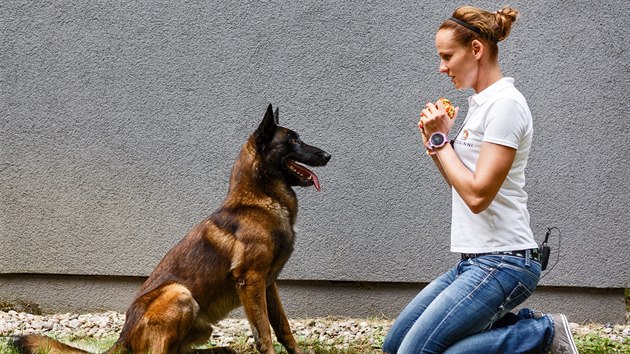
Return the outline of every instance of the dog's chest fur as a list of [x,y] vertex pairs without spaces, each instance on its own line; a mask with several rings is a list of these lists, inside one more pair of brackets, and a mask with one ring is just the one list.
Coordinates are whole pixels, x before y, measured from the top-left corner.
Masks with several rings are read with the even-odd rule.
[[268,283],[275,280],[293,251],[295,238],[295,230],[292,222],[293,218],[290,214],[289,210],[276,202],[272,202],[268,207],[270,211],[271,211],[278,216],[280,221],[275,229],[271,233],[274,248],[272,265],[268,280]]

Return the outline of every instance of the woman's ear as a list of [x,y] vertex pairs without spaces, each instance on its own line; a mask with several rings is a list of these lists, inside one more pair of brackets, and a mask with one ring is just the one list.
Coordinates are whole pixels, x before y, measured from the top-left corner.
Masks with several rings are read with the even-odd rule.
[[480,59],[484,51],[484,46],[482,42],[478,40],[473,40],[471,44],[471,49],[472,47],[473,55],[477,58],[475,59]]

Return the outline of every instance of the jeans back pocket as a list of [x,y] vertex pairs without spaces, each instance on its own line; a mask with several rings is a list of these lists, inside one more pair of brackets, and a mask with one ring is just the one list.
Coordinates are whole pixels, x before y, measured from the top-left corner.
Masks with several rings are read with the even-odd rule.
[[492,325],[494,323],[500,319],[517,306],[526,300],[533,293],[523,283],[519,282],[516,286],[505,299],[501,304],[495,314],[491,319],[486,329],[489,329]]

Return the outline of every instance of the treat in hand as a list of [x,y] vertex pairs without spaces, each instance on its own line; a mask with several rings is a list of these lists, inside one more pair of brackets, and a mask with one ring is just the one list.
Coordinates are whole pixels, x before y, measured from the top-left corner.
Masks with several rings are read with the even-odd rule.
[[453,119],[455,114],[455,109],[449,100],[445,98],[441,98],[437,100],[440,101],[444,104],[447,114],[449,117],[449,118]]
[[[455,114],[455,109],[453,105],[451,104],[450,100],[446,99],[447,98],[442,97],[437,100],[440,101],[444,104],[446,112],[449,118],[453,119]],[[424,113],[421,113],[421,117],[425,117]]]
[[[444,106],[447,115],[451,120],[455,118],[454,117],[456,112],[455,108],[448,99],[442,97],[438,99],[436,103],[438,102],[442,102]],[[422,120],[423,117],[427,117],[426,116],[422,111],[420,121],[418,124],[419,127],[422,131],[424,135],[424,123]],[[427,147],[426,154],[429,155],[434,155],[436,152],[429,147]]]

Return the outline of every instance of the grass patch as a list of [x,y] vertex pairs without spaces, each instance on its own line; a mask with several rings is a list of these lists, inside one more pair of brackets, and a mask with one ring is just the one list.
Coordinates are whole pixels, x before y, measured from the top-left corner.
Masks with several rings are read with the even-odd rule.
[[[325,342],[299,336],[295,337],[300,346],[306,353],[325,354],[369,354],[380,353],[387,328],[381,326],[369,336],[359,340],[342,336],[324,341]],[[619,340],[612,340],[599,327],[586,334],[573,334],[578,349],[581,354],[630,354],[630,337]],[[93,352],[102,352],[112,346],[118,337],[108,337],[97,339],[90,337],[68,337],[59,339],[63,342]],[[250,354],[257,354],[251,337],[245,335],[236,338],[229,346],[239,353]],[[0,337],[0,354],[19,354],[8,346],[9,338]],[[630,325],[630,289],[625,289],[625,296],[627,315],[626,319]],[[277,353],[286,353],[282,345],[276,342],[274,346]],[[209,347],[214,345],[210,342]]]
[[580,353],[599,354],[630,354],[630,341],[627,337],[623,342],[614,341],[610,339],[593,333],[590,333],[581,337],[575,335],[576,345]]
[[[341,337],[332,341],[322,342],[315,340],[306,340],[297,338],[301,348],[306,352],[318,354],[358,354],[381,353],[381,349],[383,338],[382,333],[359,341],[347,342],[345,338]],[[624,342],[614,341],[597,332],[593,332],[585,335],[574,335],[579,352],[583,354],[630,354],[630,339],[626,338]],[[87,338],[61,338],[62,342],[94,352],[101,352],[109,348],[116,341],[115,337],[101,339]],[[250,338],[243,337],[236,340],[230,347],[240,353],[251,354],[257,353]],[[0,353],[7,354],[18,354],[8,347],[8,339],[2,338],[0,341]],[[275,343],[275,348],[277,353],[287,353],[279,343]]]

